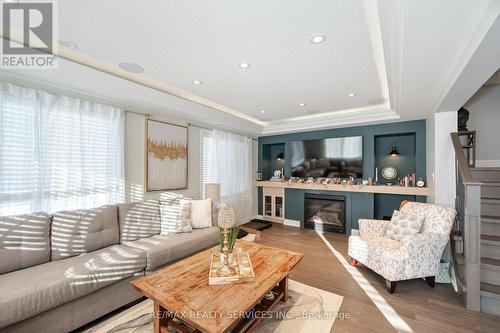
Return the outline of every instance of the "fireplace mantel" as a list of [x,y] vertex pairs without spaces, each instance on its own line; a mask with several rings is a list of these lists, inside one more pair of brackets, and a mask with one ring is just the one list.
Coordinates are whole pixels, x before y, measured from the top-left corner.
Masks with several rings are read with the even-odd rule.
[[415,187],[407,187],[395,185],[387,186],[389,185],[351,185],[329,184],[326,185],[320,184],[290,183],[288,182],[262,181],[258,181],[254,184],[258,187],[277,188],[296,189],[324,190],[328,191],[347,192],[376,193],[385,194],[407,195],[411,195],[427,197],[429,194],[429,188],[425,187],[421,188]]

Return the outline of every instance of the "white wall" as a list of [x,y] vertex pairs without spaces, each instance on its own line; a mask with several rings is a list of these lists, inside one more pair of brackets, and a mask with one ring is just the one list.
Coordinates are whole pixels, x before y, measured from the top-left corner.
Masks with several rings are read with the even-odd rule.
[[[252,153],[253,171],[252,176],[253,180],[252,185],[256,180],[256,175],[258,168],[258,141],[253,139],[252,144]],[[252,211],[255,217],[258,215],[258,192],[256,187],[253,187],[252,194],[253,192],[252,201]]]
[[500,167],[500,149],[498,145],[498,136],[500,132],[500,84],[495,85],[485,86],[481,87],[467,103],[464,107],[470,111],[468,129],[475,129],[477,132],[477,155],[476,166],[495,166]]
[[[125,170],[126,192],[126,201],[137,201],[149,198],[159,198],[162,192],[144,192],[145,178],[145,116],[127,112],[125,120]],[[201,180],[200,129],[192,126],[188,128],[188,188],[184,190],[171,191],[196,197],[200,197]],[[173,119],[155,115],[150,118],[179,125],[186,126],[186,122],[178,119]]]
[[434,179],[435,169],[435,114],[431,112],[426,119],[426,172],[427,186],[430,190],[431,194],[428,196],[427,201],[431,203],[435,203],[435,183]]
[[[151,198],[161,198],[162,193],[167,192],[144,192],[145,176],[145,117],[134,113],[127,112],[125,120],[125,163],[126,201],[138,201]],[[201,161],[200,128],[192,126],[188,127],[188,188],[185,190],[167,191],[197,197],[201,197]],[[163,116],[154,115],[150,118],[179,125],[186,126],[187,122],[180,119],[175,119]],[[253,176],[254,178],[257,170],[258,143],[254,139],[252,147],[253,154],[252,159]],[[253,191],[253,196],[252,211],[257,213],[257,191]]]
[[449,112],[441,112],[429,115],[427,119],[427,145],[427,181],[432,193],[428,199],[429,202],[447,206],[454,207],[455,203],[456,189],[456,176],[455,155],[450,135],[450,133],[457,131],[457,111],[451,111]]

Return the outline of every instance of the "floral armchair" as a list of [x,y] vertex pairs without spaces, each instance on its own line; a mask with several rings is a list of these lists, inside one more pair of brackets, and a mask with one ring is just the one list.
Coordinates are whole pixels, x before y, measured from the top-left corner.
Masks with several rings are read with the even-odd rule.
[[456,213],[454,209],[431,204],[412,202],[403,202],[400,209],[400,213],[425,217],[420,233],[403,236],[399,242],[385,236],[390,221],[359,219],[359,235],[353,235],[349,237],[348,253],[351,258],[351,264],[355,265],[360,262],[386,279],[386,284],[390,294],[395,291],[397,281],[419,278],[425,278],[428,284],[433,288],[441,256],[447,244]]

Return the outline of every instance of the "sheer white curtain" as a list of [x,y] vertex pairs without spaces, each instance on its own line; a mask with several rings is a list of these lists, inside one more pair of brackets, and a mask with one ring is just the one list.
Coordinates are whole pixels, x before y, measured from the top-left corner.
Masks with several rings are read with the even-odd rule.
[[7,215],[38,211],[52,212],[57,210],[94,207],[104,204],[122,201],[124,196],[124,175],[123,148],[124,136],[124,115],[121,109],[72,97],[56,96],[43,91],[21,87],[1,82],[0,109],[0,215]]
[[245,223],[250,220],[252,213],[252,144],[251,139],[245,136],[218,130],[208,130],[202,129],[201,134],[202,156],[202,190],[204,194],[204,185],[207,183],[219,183],[221,190],[221,201],[226,203],[233,208],[239,223]]

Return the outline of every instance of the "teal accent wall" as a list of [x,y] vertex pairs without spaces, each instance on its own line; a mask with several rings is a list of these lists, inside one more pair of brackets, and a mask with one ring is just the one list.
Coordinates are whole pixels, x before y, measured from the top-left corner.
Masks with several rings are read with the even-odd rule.
[[[363,178],[375,177],[375,167],[379,168],[379,182],[383,182],[380,173],[381,169],[388,165],[395,166],[401,176],[415,172],[417,177],[426,181],[426,125],[425,120],[412,121],[383,124],[331,129],[278,135],[259,137],[258,164],[258,170],[262,173],[265,180],[271,172],[270,166],[275,166],[271,150],[275,147],[284,148],[284,171],[287,178],[291,177],[291,145],[292,141],[354,136],[363,136]],[[425,201],[425,197],[388,195],[348,192],[328,192],[328,194],[346,196],[346,230],[349,235],[351,228],[357,228],[357,222],[359,218],[382,218],[382,216],[391,215],[393,210],[398,208],[401,200],[408,200]],[[304,203],[304,193],[325,193],[325,191],[317,190],[285,189],[285,218],[300,221],[303,227]],[[401,155],[395,158],[387,156],[393,143],[396,143],[397,148]],[[258,204],[259,214],[262,214],[262,190],[258,189]]]
[[[277,160],[276,157],[281,151],[284,155],[285,145],[283,144],[274,144],[270,146],[270,171],[271,175],[273,175],[275,170],[280,170],[285,167],[285,160]],[[286,160],[286,155],[285,158]]]
[[[362,126],[346,128],[340,128],[287,134],[259,137],[258,166],[258,170],[263,173],[265,164],[270,162],[268,157],[264,157],[265,148],[269,147],[274,144],[284,144],[285,148],[285,159],[284,168],[286,177],[291,177],[291,142],[301,140],[322,139],[329,138],[353,136],[363,136],[363,178],[374,177],[374,172],[376,164],[375,157],[375,137],[380,136],[410,134],[414,134],[414,140],[415,170],[418,178],[426,179],[426,158],[425,154],[426,144],[426,127],[425,120],[410,121],[386,124]],[[402,145],[400,149],[405,149]]]
[[345,209],[346,229],[348,235],[352,228],[357,229],[358,225],[357,221],[361,218],[373,218],[373,194],[369,193],[345,192],[299,189],[285,189],[285,215],[287,219],[290,219],[300,221],[302,229],[304,226],[304,199],[306,193],[336,195],[345,197]]
[[280,143],[276,144],[267,144],[262,147],[258,147],[263,151],[259,152],[259,156],[262,156],[262,167],[258,169],[261,170],[263,174],[263,179],[268,179],[273,175],[275,170],[280,170],[285,167],[286,155],[284,160],[277,160],[276,157],[279,152],[285,153],[285,143]]
[[[379,167],[380,171],[387,166],[392,166],[396,168],[398,172],[398,177],[403,177],[416,171],[415,140],[415,136],[414,132],[409,134],[397,135],[391,135],[375,136],[375,164]],[[395,144],[400,155],[396,156],[388,156],[389,153],[393,144]],[[379,173],[379,183],[383,184],[387,181],[382,178]]]

